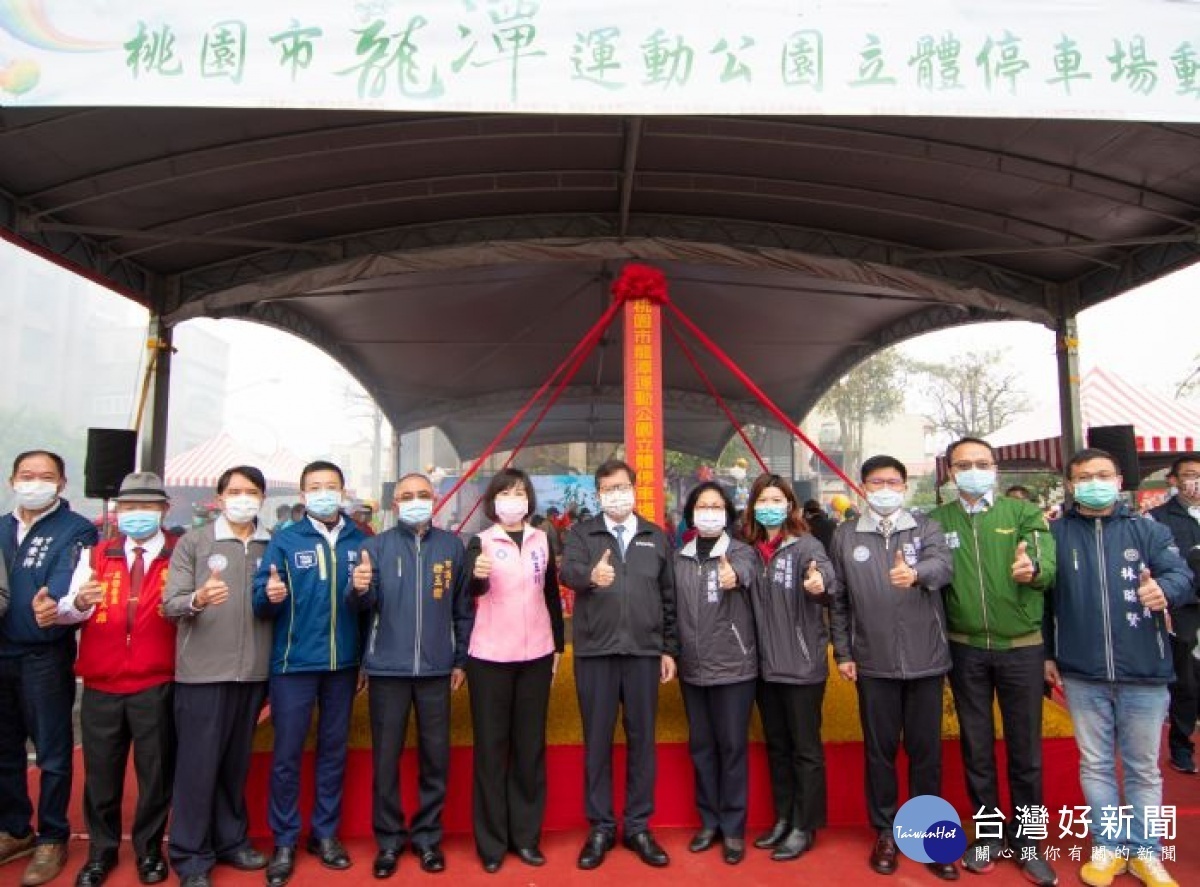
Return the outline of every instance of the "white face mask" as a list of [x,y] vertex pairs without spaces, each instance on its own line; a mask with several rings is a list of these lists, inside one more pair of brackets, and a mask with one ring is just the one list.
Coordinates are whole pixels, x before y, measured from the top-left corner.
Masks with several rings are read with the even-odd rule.
[[868,492],[867,499],[869,504],[876,513],[885,516],[892,514],[904,504],[905,495],[902,491],[886,488]]
[[42,480],[31,480],[27,481],[17,481],[13,485],[17,503],[21,508],[32,510],[41,510],[52,504],[58,495],[58,486],[54,482]]
[[522,521],[528,513],[528,499],[522,496],[498,495],[494,501],[494,509],[498,519],[502,524],[513,525]]
[[696,508],[693,512],[693,524],[700,536],[709,537],[719,536],[724,530],[727,524],[727,516],[724,507],[716,509],[706,509]]
[[632,513],[635,502],[633,490],[627,491],[614,491],[603,493],[599,497],[602,510],[612,520],[618,522],[623,521]]
[[229,496],[224,502],[224,513],[228,521],[235,524],[244,524],[253,521],[258,515],[262,504],[260,499],[251,495]]

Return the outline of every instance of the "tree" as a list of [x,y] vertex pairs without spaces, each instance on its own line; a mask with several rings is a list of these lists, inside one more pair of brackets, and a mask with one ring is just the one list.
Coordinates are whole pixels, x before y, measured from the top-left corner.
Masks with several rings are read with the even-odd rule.
[[1017,416],[1028,411],[1025,401],[1026,393],[1018,386],[1016,374],[1002,369],[1007,352],[1000,350],[975,353],[959,353],[945,363],[915,363],[912,370],[924,378],[923,393],[928,400],[926,418],[938,429],[956,437],[986,437],[1008,424]]
[[817,404],[816,411],[833,414],[839,426],[843,466],[857,467],[862,461],[863,432],[869,420],[884,424],[901,411],[904,405],[904,385],[908,362],[895,350],[886,350],[878,353],[862,362],[831,387]]

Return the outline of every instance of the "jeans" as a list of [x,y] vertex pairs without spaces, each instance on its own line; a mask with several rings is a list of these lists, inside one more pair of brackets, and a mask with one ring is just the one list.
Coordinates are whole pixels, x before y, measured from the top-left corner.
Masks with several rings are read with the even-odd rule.
[[[1147,807],[1159,807],[1162,803],[1162,779],[1158,763],[1163,722],[1167,712],[1169,695],[1166,685],[1094,682],[1064,677],[1064,687],[1081,759],[1080,778],[1086,802],[1091,808],[1091,834],[1093,845],[1114,849],[1127,845],[1131,859],[1141,847],[1156,849],[1160,839],[1146,835]],[[1117,784],[1116,765],[1118,752],[1123,766],[1124,801],[1132,808],[1132,818],[1123,822],[1115,812],[1109,810],[1110,828],[1106,829],[1104,808],[1120,808],[1121,792]]]
[[36,830],[39,843],[66,842],[70,836],[68,817],[73,771],[74,736],[72,712],[76,690],[73,670],[75,647],[74,640],[27,646],[20,655],[0,657],[0,830],[22,838],[31,832],[33,809],[27,786],[28,767],[25,740],[31,739],[35,748],[40,777]]

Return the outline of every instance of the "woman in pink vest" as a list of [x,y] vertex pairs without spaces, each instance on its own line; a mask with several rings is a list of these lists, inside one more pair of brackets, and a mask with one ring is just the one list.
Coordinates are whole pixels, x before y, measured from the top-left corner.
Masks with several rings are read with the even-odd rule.
[[474,734],[474,831],[477,850],[486,871],[497,872],[509,848],[527,865],[540,866],[545,862],[539,846],[546,797],[545,738],[550,688],[565,641],[556,569],[546,534],[526,523],[536,506],[533,484],[523,470],[505,469],[495,474],[484,495],[483,506],[493,525],[473,538],[468,547],[469,590],[478,605],[466,663]]

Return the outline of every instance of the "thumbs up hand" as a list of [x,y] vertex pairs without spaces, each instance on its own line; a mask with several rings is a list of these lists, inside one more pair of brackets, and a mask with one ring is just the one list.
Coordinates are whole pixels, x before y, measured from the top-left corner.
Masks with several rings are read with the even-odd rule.
[[906,563],[902,549],[897,547],[893,565],[889,573],[889,579],[892,585],[899,588],[910,588],[917,582],[917,572]]
[[1033,559],[1027,554],[1028,544],[1023,538],[1017,545],[1011,571],[1011,575],[1014,581],[1021,584],[1027,584],[1033,581],[1036,574]]
[[476,559],[473,571],[473,576],[478,579],[485,580],[489,578],[493,566],[492,559],[485,554],[481,552]]
[[611,550],[605,550],[604,554],[593,568],[591,572],[591,580],[594,585],[601,588],[606,588],[612,585],[615,580],[615,570],[611,564]]
[[1167,607],[1167,598],[1148,568],[1143,567],[1140,573],[1137,592],[1139,600],[1143,606],[1155,612],[1164,611]]
[[266,592],[268,600],[273,604],[277,604],[283,602],[289,593],[286,585],[282,580],[275,565],[271,564],[269,570],[269,577],[266,586]]
[[718,579],[719,587],[723,590],[728,591],[737,587],[738,581],[737,574],[726,556],[720,558],[718,569]]
[[813,595],[819,595],[825,593],[825,586],[823,576],[818,568],[815,559],[810,559],[807,565],[803,581],[803,586],[806,592]]
[[32,607],[37,625],[41,628],[49,628],[55,625],[57,617],[57,602],[49,594],[48,587],[42,586],[35,595],[32,601]]
[[96,573],[93,569],[90,574],[89,580],[79,588],[74,599],[74,608],[80,612],[85,612],[98,604],[103,599],[103,587],[97,578]]
[[365,593],[369,590],[373,577],[373,568],[369,553],[365,549],[360,552],[359,560],[352,573],[352,584],[356,593],[360,595]]

